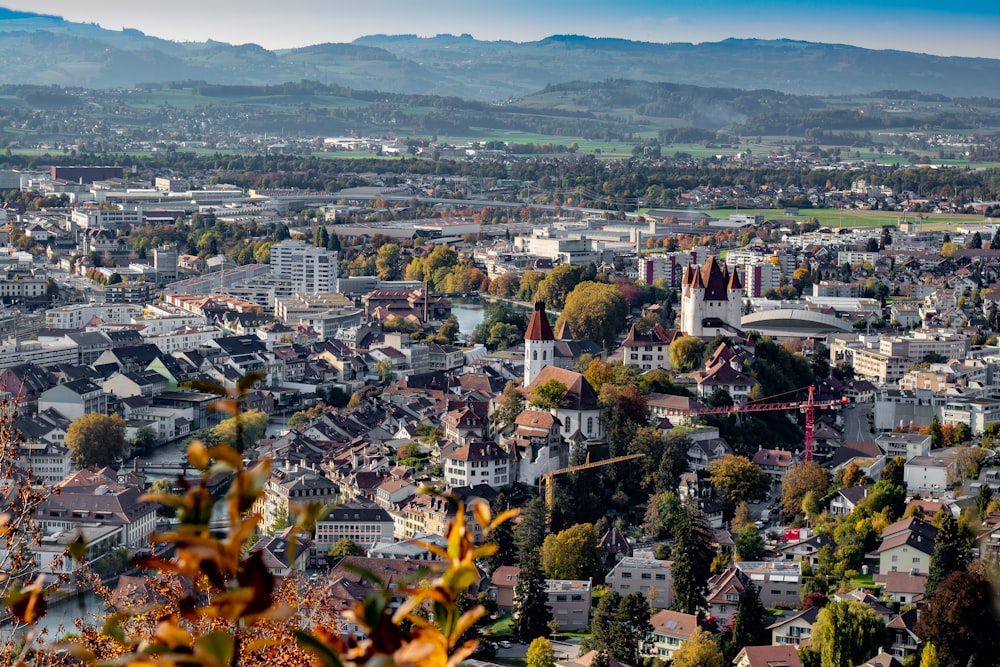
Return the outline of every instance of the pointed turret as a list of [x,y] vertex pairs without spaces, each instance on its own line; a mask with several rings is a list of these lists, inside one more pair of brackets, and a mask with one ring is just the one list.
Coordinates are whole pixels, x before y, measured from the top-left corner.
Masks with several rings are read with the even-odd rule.
[[739,271],[735,267],[730,275],[727,288],[729,290],[742,290],[743,288],[739,275]]
[[555,339],[545,311],[545,303],[541,301],[535,302],[535,308],[528,326],[524,339],[526,341],[552,341]]

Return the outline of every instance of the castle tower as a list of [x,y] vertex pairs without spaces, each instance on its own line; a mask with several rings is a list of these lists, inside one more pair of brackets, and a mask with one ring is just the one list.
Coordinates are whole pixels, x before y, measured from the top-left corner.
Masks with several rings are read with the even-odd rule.
[[555,339],[545,311],[545,303],[540,301],[535,303],[535,307],[524,338],[524,386],[528,386],[538,375],[545,366],[549,365],[554,361]]
[[741,327],[743,311],[743,285],[740,279],[738,269],[734,266],[727,286],[727,291],[729,303],[729,317],[726,322],[738,329]]

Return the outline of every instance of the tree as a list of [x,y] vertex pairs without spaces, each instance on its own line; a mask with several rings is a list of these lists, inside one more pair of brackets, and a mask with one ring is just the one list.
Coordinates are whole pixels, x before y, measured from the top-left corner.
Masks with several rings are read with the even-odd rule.
[[618,287],[614,285],[588,281],[579,284],[568,295],[557,324],[564,321],[573,337],[579,339],[590,339],[608,349],[614,348],[617,337],[624,326],[628,312],[627,304]]
[[491,281],[488,290],[490,294],[503,298],[512,298],[516,296],[520,287],[521,279],[515,271],[509,271]]
[[676,339],[671,343],[669,354],[670,361],[674,368],[682,372],[686,372],[694,370],[701,366],[705,348],[705,344],[700,338],[692,336],[683,336]]
[[851,600],[831,602],[821,609],[810,634],[810,644],[819,654],[821,667],[851,667],[859,664],[874,655],[880,646],[884,646],[887,638],[884,624],[878,614],[869,605]]
[[532,406],[545,410],[552,410],[559,406],[566,395],[568,390],[565,384],[555,379],[550,379],[539,385],[533,388],[530,393],[530,402]]
[[235,447],[240,451],[244,451],[248,448],[255,447],[260,439],[265,435],[269,419],[268,413],[258,410],[251,410],[241,413],[239,419],[234,417],[224,420],[212,429],[214,435],[217,441],[227,443]]
[[365,551],[353,541],[345,537],[332,544],[326,555],[327,561],[331,563],[336,563],[348,556],[365,556]]
[[723,667],[724,657],[716,642],[707,631],[699,629],[694,632],[687,641],[683,642],[679,648],[674,652],[671,662],[671,667]]
[[524,508],[521,514],[520,521],[517,525],[514,534],[515,543],[522,558],[532,551],[538,552],[543,545],[548,531],[547,527],[548,521],[548,510],[544,498],[536,495]]
[[672,570],[674,602],[674,609],[703,618],[706,610],[706,598],[713,554],[711,533],[705,516],[692,499],[683,504],[675,519],[674,532],[675,536],[671,555],[674,561]]
[[[512,522],[504,522],[491,531],[488,541],[497,545],[497,550],[486,559],[487,565],[486,569],[489,576],[499,567],[514,565],[518,559],[518,554]],[[510,508],[502,492],[495,501],[494,514],[498,514]]]
[[730,512],[741,502],[750,502],[759,501],[767,497],[770,486],[769,480],[761,468],[745,457],[731,454],[727,454],[709,463],[708,470],[711,483],[720,493]]
[[111,416],[97,413],[88,413],[73,421],[67,430],[66,437],[66,445],[70,450],[70,454],[74,464],[83,467],[103,467],[111,465],[116,459],[124,455],[126,444],[125,437],[126,425],[122,417],[116,414]]
[[829,489],[830,480],[829,473],[814,462],[802,462],[789,467],[787,472],[782,481],[782,508],[787,516],[797,516],[802,510],[802,504],[806,494],[811,491],[818,497],[824,497]]
[[516,419],[524,409],[525,401],[523,393],[518,385],[512,381],[508,381],[500,397],[496,400],[495,404],[494,419],[500,424],[505,427],[513,427]]
[[995,589],[990,580],[978,572],[953,572],[937,586],[922,613],[915,630],[921,640],[933,644],[937,653],[938,664],[942,667],[965,667],[974,656],[976,665],[993,665],[1000,661],[1000,645],[995,641],[1000,628],[993,602]]
[[752,581],[748,581],[740,601],[738,610],[734,618],[729,652],[734,656],[745,646],[755,646],[765,643],[770,638],[764,622],[765,609],[759,596],[760,588]]
[[623,597],[613,590],[602,596],[594,613],[591,623],[591,628],[594,648],[602,649],[619,661],[628,664],[637,664],[644,647],[653,631],[650,619],[649,601],[639,591]]
[[[543,301],[555,310],[561,310],[567,302],[568,295],[580,284],[580,271],[579,267],[567,264],[562,264],[552,269],[538,284],[533,296],[535,301]],[[524,277],[521,285],[525,284]]]
[[401,277],[403,269],[403,263],[400,246],[394,243],[386,243],[379,248],[376,259],[376,268],[378,276],[383,280],[397,280]]
[[157,434],[153,428],[149,426],[142,426],[136,433],[131,442],[132,452],[137,455],[148,455],[154,451],[158,442]]
[[[164,478],[154,480],[150,488],[150,492],[156,494],[174,494],[174,483],[170,479]],[[176,513],[176,508],[164,504],[157,508],[157,514],[162,517],[173,518]]]
[[969,562],[968,551],[961,542],[958,525],[950,510],[946,508],[939,512],[940,522],[937,535],[934,542],[934,548],[925,587],[925,597],[930,598],[939,584],[954,572],[964,572]]
[[766,550],[766,546],[762,537],[754,524],[746,524],[739,532],[733,546],[740,561],[759,561],[763,560]]
[[882,480],[888,481],[897,486],[904,486],[904,473],[905,457],[897,456],[888,461],[882,471]]
[[[919,667],[939,667],[939,663],[936,650],[933,644],[929,642],[926,642],[922,651],[920,660]],[[996,247],[1000,250],[1000,245]]]
[[527,667],[555,667],[555,653],[549,640],[544,637],[537,637],[531,643],[527,651],[526,660]]
[[446,340],[450,343],[454,342],[460,331],[460,326],[457,317],[454,315],[450,315],[441,325],[438,330],[438,336]]
[[602,555],[598,544],[598,535],[592,523],[577,524],[555,534],[548,535],[543,544],[541,555],[542,567],[547,579],[574,580],[601,579],[603,573]]
[[663,539],[671,539],[673,535],[673,529],[676,514],[680,511],[681,503],[677,495],[669,490],[650,496],[644,518],[643,531],[654,540]]
[[993,494],[989,484],[982,483],[977,494],[976,505],[977,511],[980,517],[985,517],[987,514],[987,509],[993,498]]
[[736,506],[732,520],[730,522],[730,528],[737,533],[746,525],[754,525],[754,520],[749,505],[745,502],[739,502]]
[[326,248],[329,242],[329,236],[325,225],[318,225],[314,235],[314,247],[321,248]]
[[944,446],[942,428],[938,418],[935,414],[931,419],[928,429],[928,433],[930,436],[930,445],[931,449],[937,449]]
[[548,630],[548,624],[552,617],[550,609],[547,605],[547,595],[545,589],[545,580],[541,567],[537,550],[531,550],[522,553],[518,578],[515,587],[512,614],[512,627],[516,635],[526,641],[545,636]]

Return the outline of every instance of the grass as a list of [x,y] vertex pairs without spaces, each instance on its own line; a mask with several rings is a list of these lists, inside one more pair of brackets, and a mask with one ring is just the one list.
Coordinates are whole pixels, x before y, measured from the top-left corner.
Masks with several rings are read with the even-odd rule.
[[512,615],[509,613],[502,616],[493,623],[492,630],[492,635],[495,637],[507,637],[512,635]]
[[850,580],[852,585],[855,589],[872,589],[876,587],[872,573],[867,575],[859,575]]
[[[799,209],[799,216],[785,216],[782,209],[704,209],[701,211],[717,218],[724,219],[736,213],[763,215],[765,220],[776,219],[792,219],[796,221],[805,221],[815,216],[821,226],[836,227],[874,227],[886,225],[896,225],[903,213],[895,211],[873,211],[830,209]],[[972,224],[985,222],[983,216],[958,214],[952,215],[932,215],[923,216],[922,227],[930,229],[943,229],[960,224]],[[916,220],[916,214],[907,214],[907,220]]]

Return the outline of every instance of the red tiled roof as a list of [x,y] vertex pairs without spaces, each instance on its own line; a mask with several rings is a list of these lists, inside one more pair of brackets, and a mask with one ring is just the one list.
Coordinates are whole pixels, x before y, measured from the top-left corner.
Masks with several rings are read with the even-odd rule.
[[552,330],[545,312],[545,303],[540,301],[535,303],[535,308],[524,337],[525,341],[554,341],[555,339]]

